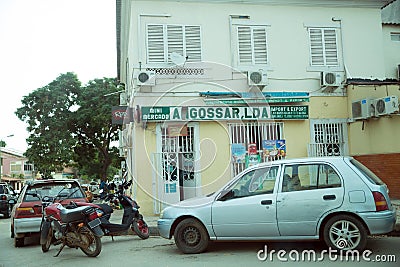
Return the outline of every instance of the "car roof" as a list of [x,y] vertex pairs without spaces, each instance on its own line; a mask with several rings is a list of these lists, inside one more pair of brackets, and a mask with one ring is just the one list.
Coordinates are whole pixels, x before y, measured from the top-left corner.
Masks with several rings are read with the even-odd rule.
[[348,156],[328,156],[324,157],[305,157],[299,158],[283,159],[272,161],[264,162],[253,166],[247,169],[259,168],[260,167],[265,167],[273,165],[285,164],[298,163],[305,162],[303,163],[310,162],[327,162],[342,161],[346,159],[352,159],[352,157]]
[[29,181],[28,184],[29,185],[45,184],[54,183],[76,183],[80,184],[79,183],[77,180],[73,179],[48,179],[44,180],[39,180]]

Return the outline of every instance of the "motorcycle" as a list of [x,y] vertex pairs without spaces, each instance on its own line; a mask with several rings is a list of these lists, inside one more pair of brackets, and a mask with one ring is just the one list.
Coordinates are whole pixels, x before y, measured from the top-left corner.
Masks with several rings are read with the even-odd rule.
[[[60,198],[62,189],[55,197],[46,196],[42,198],[42,214],[43,212],[40,236],[40,242],[43,253],[48,252],[51,245],[56,245],[61,244],[61,247],[55,257],[59,255],[65,246],[78,249],[79,247],[88,257],[95,257],[99,255],[102,249],[101,238],[104,234],[104,233],[100,226],[101,222],[95,208],[90,206],[75,207],[75,205],[69,205],[65,207],[56,200]],[[74,192],[65,197],[67,198],[74,193]]]
[[102,204],[75,202],[76,207],[89,205],[95,208],[98,214],[100,215],[101,227],[105,234],[105,236],[111,236],[113,241],[113,236],[129,235],[135,233],[141,238],[145,239],[149,238],[149,230],[148,226],[144,220],[142,214],[139,213],[139,206],[137,202],[128,196],[124,194],[124,190],[130,188],[128,187],[132,184],[132,180],[128,182],[125,181],[122,185],[121,184],[115,193],[109,193],[103,198],[109,203],[113,203],[115,207],[121,205],[123,209],[123,215],[122,219],[121,224],[117,224],[109,222],[112,212],[113,214],[113,209],[110,205],[102,203]]

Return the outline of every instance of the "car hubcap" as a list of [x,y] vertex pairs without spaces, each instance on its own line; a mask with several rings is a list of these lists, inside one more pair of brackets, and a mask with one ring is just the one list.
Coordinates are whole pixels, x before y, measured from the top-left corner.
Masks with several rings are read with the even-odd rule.
[[183,238],[186,244],[192,246],[197,245],[200,239],[200,234],[196,228],[192,227],[187,227],[189,228],[186,228],[183,234]]
[[356,248],[360,242],[361,238],[360,230],[358,228],[355,224],[349,221],[345,220],[341,220],[334,223],[330,228],[329,237],[332,243],[339,249],[348,250]]

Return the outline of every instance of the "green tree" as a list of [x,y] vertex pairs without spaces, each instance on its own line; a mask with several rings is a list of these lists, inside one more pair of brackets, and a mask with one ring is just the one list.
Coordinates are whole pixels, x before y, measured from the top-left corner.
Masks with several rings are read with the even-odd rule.
[[[81,91],[77,99],[77,104],[80,108],[75,111],[71,125],[71,128],[76,137],[76,145],[74,148],[75,154],[74,161],[77,162],[81,173],[87,174],[89,177],[98,178],[105,180],[114,173],[107,173],[113,163],[116,169],[120,161],[118,157],[118,149],[111,146],[111,142],[118,140],[118,125],[112,125],[111,114],[112,104],[118,103],[118,94],[108,95],[112,92],[117,92],[117,80],[108,78],[91,80]],[[93,177],[97,175],[101,177]]]
[[17,109],[16,114],[20,119],[28,124],[27,130],[30,134],[27,140],[28,148],[25,154],[31,162],[35,163],[35,168],[48,179],[53,171],[61,171],[64,167],[73,165],[73,161],[79,166],[81,171],[95,178],[107,179],[107,170],[113,162],[117,162],[118,156],[114,149],[110,148],[111,142],[118,136],[117,126],[111,124],[111,106],[119,102],[116,94],[105,98],[104,95],[118,91],[116,79],[107,78],[90,81],[87,86],[82,87],[80,82],[74,73],[69,72],[61,75],[51,83],[34,91],[22,99],[23,106]]

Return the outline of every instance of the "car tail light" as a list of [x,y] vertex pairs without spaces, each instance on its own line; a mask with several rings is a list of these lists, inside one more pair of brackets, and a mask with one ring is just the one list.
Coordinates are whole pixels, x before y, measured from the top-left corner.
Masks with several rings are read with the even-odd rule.
[[379,192],[373,191],[375,192],[372,192],[374,198],[376,209],[376,211],[381,211],[388,210],[388,205],[386,200],[383,194]]
[[2,195],[1,198],[1,200],[7,200],[7,196],[6,195]]
[[31,207],[17,207],[15,211],[15,218],[19,218],[32,217],[35,213],[34,209]]

